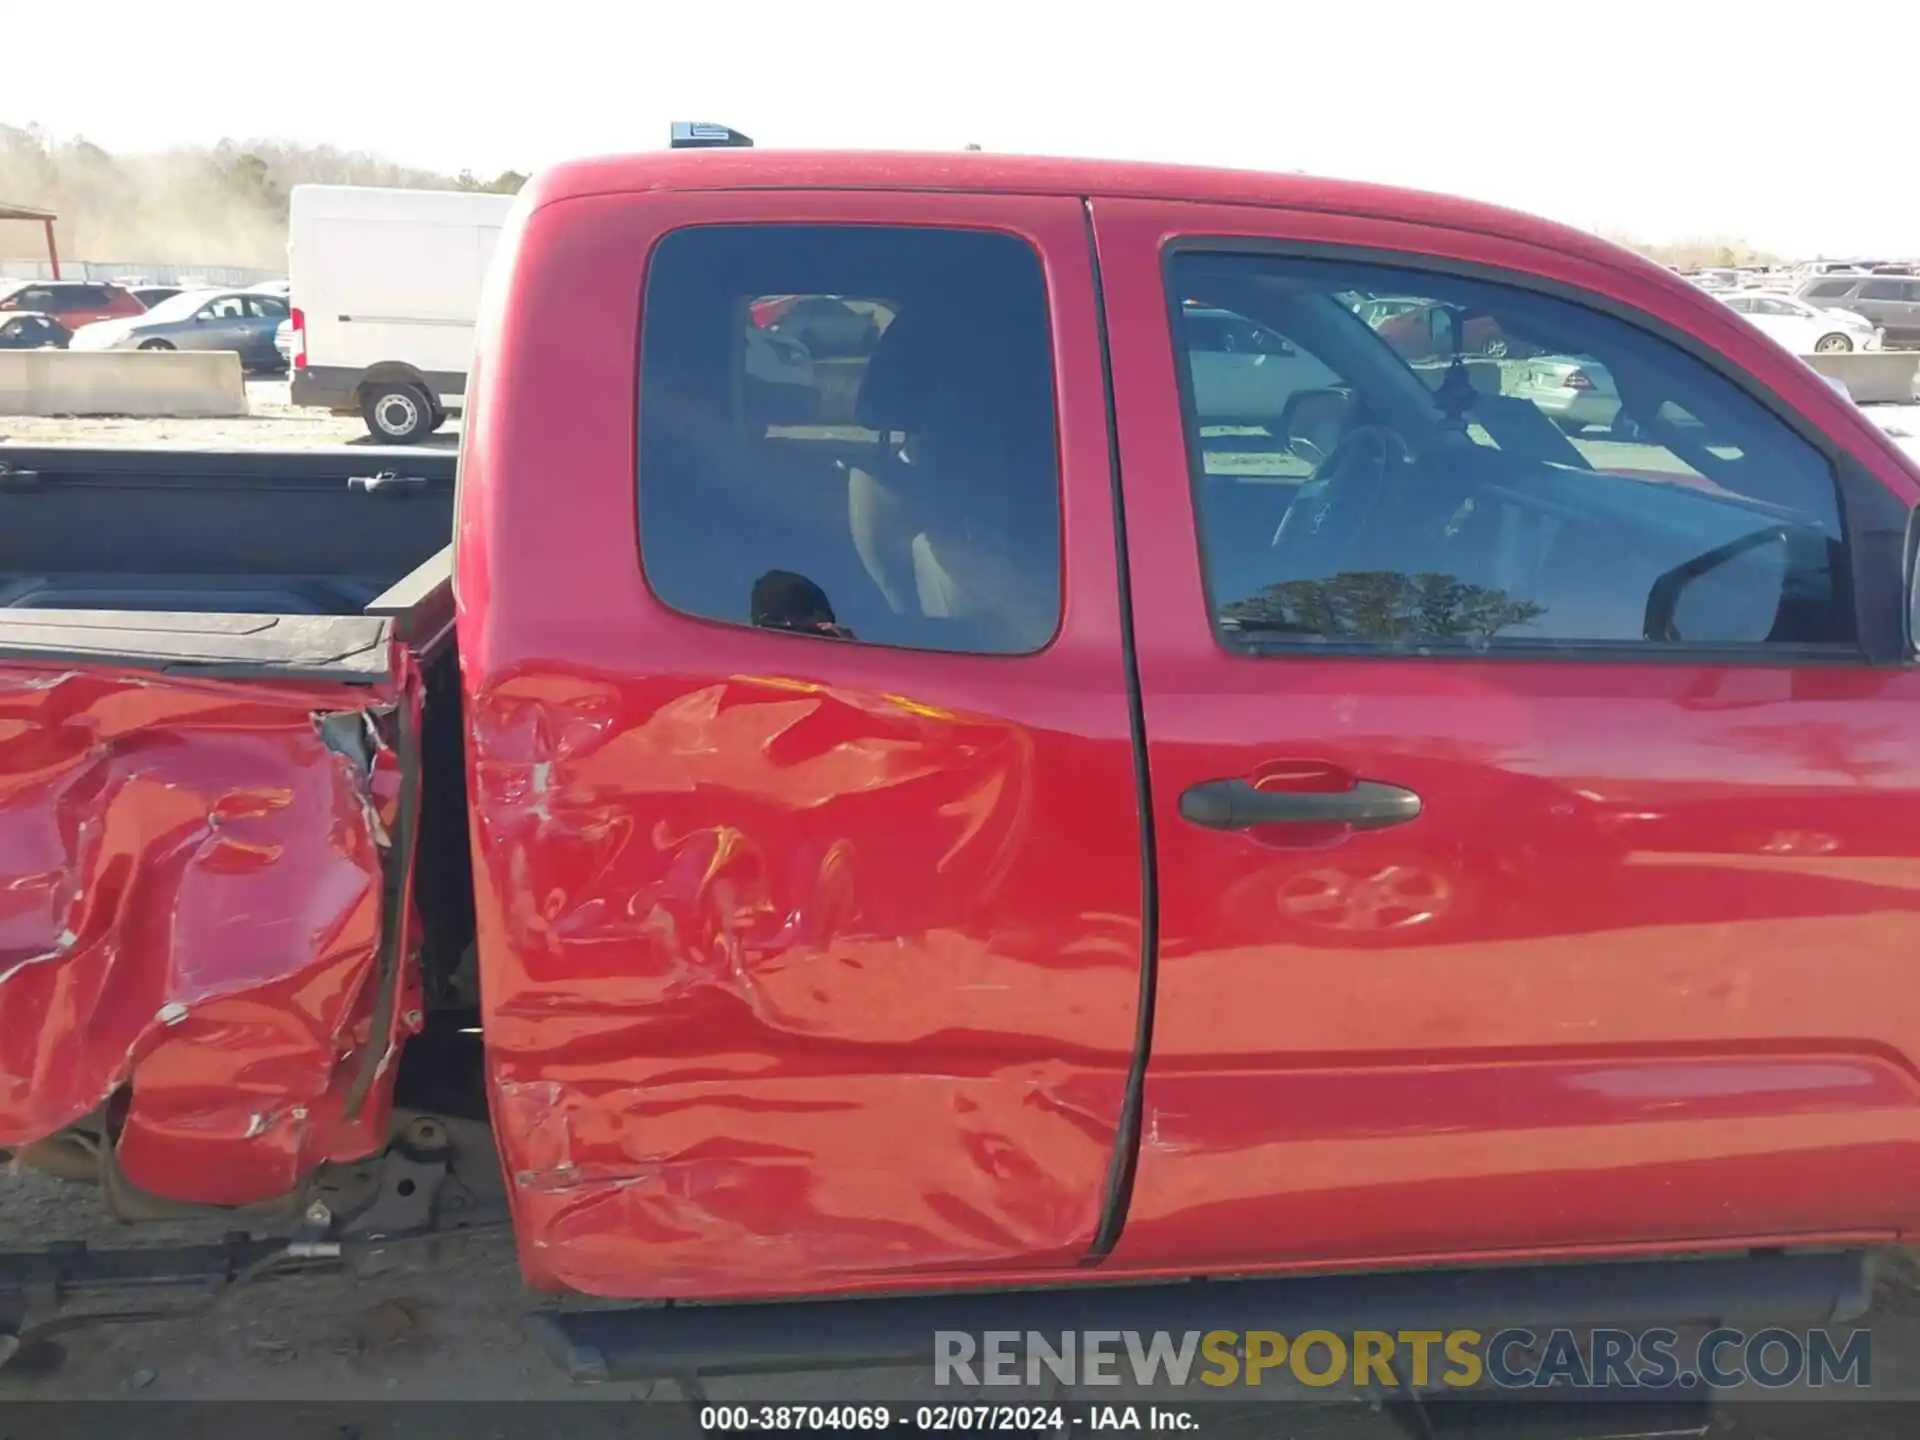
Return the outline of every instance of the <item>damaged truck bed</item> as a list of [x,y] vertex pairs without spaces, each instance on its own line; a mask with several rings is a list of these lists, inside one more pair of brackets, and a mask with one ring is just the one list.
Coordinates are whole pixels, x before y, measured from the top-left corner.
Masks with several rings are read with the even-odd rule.
[[123,1214],[174,1201],[237,1207],[290,1197],[322,1161],[356,1159],[386,1147],[398,1044],[420,1018],[409,878],[418,824],[425,673],[451,657],[448,561],[453,455],[356,449],[296,452],[8,449],[0,453],[0,843],[9,882],[0,889],[0,1144],[49,1169],[103,1180]]

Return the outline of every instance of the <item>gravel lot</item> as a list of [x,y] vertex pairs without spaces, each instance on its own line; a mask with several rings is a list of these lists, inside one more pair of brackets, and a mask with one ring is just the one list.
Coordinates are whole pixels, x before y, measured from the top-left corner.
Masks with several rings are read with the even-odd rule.
[[[564,1433],[596,1435],[664,1434],[685,1422],[674,1385],[572,1387],[522,1332],[521,1317],[542,1299],[521,1289],[509,1236],[497,1231],[462,1236],[431,1265],[407,1263],[373,1276],[321,1276],[262,1283],[193,1318],[114,1326],[82,1332],[0,1371],[0,1437],[46,1432],[32,1425],[10,1430],[5,1418],[30,1401],[137,1399],[143,1417],[167,1413],[144,1402],[189,1399],[248,1399],[280,1402],[263,1434],[371,1437],[385,1420],[406,1435],[555,1433],[552,1409],[533,1409],[534,1429],[515,1429],[509,1407],[490,1409],[487,1425],[475,1430],[473,1413],[392,1406],[350,1426],[328,1410],[305,1416],[293,1403],[614,1400],[620,1405],[571,1407]],[[140,421],[0,418],[0,438],[26,442],[224,446],[365,442],[361,422],[292,409],[283,382],[249,385],[255,413],[243,421]],[[217,1238],[226,1227],[218,1222],[125,1228],[113,1222],[89,1195],[28,1172],[0,1170],[0,1246],[20,1246],[78,1237],[103,1245]],[[1874,1331],[1874,1392],[1920,1399],[1920,1292],[1913,1265],[1901,1261],[1883,1282],[1875,1311],[1863,1322]],[[1829,1405],[1811,1409],[1763,1404],[1716,1421],[1716,1434],[1733,1436],[1908,1434],[1906,1420],[1875,1418]],[[1389,1437],[1408,1433],[1364,1404],[1349,1403],[1304,1416],[1203,1414],[1206,1434]],[[755,1397],[791,1401],[843,1399],[873,1386],[902,1391],[913,1376],[893,1374],[780,1376],[708,1384],[711,1399]],[[1874,417],[1920,459],[1920,406],[1874,408]],[[457,445],[457,420],[435,443]],[[142,1420],[146,1433],[170,1433]]]
[[[175,1412],[166,1402],[275,1401],[270,1433],[343,1439],[384,1433],[377,1423],[340,1424],[342,1405],[410,1437],[564,1433],[585,1436],[660,1435],[684,1428],[694,1411],[675,1383],[572,1386],[522,1331],[526,1310],[552,1301],[521,1288],[508,1235],[488,1231],[450,1240],[433,1263],[402,1264],[381,1274],[314,1276],[256,1284],[195,1318],[97,1328],[64,1336],[60,1355],[30,1352],[0,1374],[0,1434],[24,1436],[41,1430],[7,1431],[6,1416],[23,1405],[39,1416],[94,1413],[71,1405],[31,1403],[115,1400],[138,1404],[140,1414]],[[16,1246],[59,1236],[106,1244],[210,1240],[224,1229],[218,1222],[121,1227],[97,1206],[92,1195],[29,1172],[0,1172],[0,1243]],[[1335,1440],[1388,1440],[1408,1434],[1394,1417],[1350,1396],[1309,1410],[1294,1408],[1309,1392],[1293,1386],[1279,1405],[1200,1408],[1201,1432],[1210,1436],[1312,1436]],[[1919,1399],[1920,1297],[1911,1262],[1896,1258],[1867,1324],[1874,1332],[1873,1391],[1880,1399]],[[776,1375],[706,1382],[705,1399],[802,1403],[924,1396],[921,1378],[903,1370]],[[1911,1434],[1899,1412],[1890,1419],[1832,1403],[1804,1405],[1767,1400],[1718,1417],[1714,1433],[1730,1437],[1846,1436],[1853,1440]],[[502,1402],[525,1402],[530,1431],[495,1422],[518,1411]],[[474,1430],[475,1413],[443,1404],[484,1402],[489,1429]],[[1471,1426],[1447,1433],[1507,1435],[1512,1431]],[[1530,1434],[1592,1434],[1575,1425]],[[979,1392],[959,1399],[1005,1400],[1005,1393]],[[282,1422],[304,1414],[312,1430]]]
[[[254,380],[246,383],[251,415],[234,419],[137,419],[0,416],[0,440],[30,444],[67,443],[94,445],[161,445],[194,448],[325,445],[372,442],[361,418],[293,407],[289,400],[289,385],[283,380]],[[457,446],[461,420],[456,415],[429,443],[442,448]]]

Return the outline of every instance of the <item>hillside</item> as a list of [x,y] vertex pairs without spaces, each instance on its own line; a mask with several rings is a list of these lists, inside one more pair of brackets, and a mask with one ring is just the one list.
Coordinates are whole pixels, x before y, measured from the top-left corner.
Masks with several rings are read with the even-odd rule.
[[[287,192],[298,183],[338,183],[450,189],[517,190],[526,177],[512,171],[485,182],[468,173],[449,175],[398,165],[375,155],[271,140],[223,141],[213,146],[116,156],[82,138],[55,139],[37,127],[0,126],[0,200],[58,211],[62,255],[99,261],[154,261],[275,268],[285,264]],[[45,253],[38,227],[0,224],[0,259],[38,259]]]

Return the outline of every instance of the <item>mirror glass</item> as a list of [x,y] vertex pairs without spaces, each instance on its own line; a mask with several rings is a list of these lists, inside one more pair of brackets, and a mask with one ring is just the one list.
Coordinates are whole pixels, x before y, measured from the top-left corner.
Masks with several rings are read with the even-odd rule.
[[1908,597],[1906,624],[1906,654],[1909,659],[1920,657],[1920,508],[1910,513],[1905,550],[1907,571]]
[[1298,391],[1287,406],[1285,417],[1285,439],[1291,453],[1315,463],[1332,453],[1345,431],[1353,403],[1351,395],[1332,388]]

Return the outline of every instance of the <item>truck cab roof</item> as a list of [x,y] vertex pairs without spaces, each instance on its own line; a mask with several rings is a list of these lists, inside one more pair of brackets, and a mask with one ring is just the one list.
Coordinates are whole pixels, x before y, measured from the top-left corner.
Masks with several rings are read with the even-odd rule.
[[566,199],[641,191],[761,190],[916,190],[933,192],[1090,196],[1237,204],[1339,213],[1498,235],[1619,264],[1628,256],[1650,273],[1671,276],[1663,267],[1578,229],[1497,205],[1398,187],[1300,174],[1100,159],[1002,155],[979,152],[787,151],[747,147],[653,151],[570,161],[542,171],[521,192],[535,208]]

